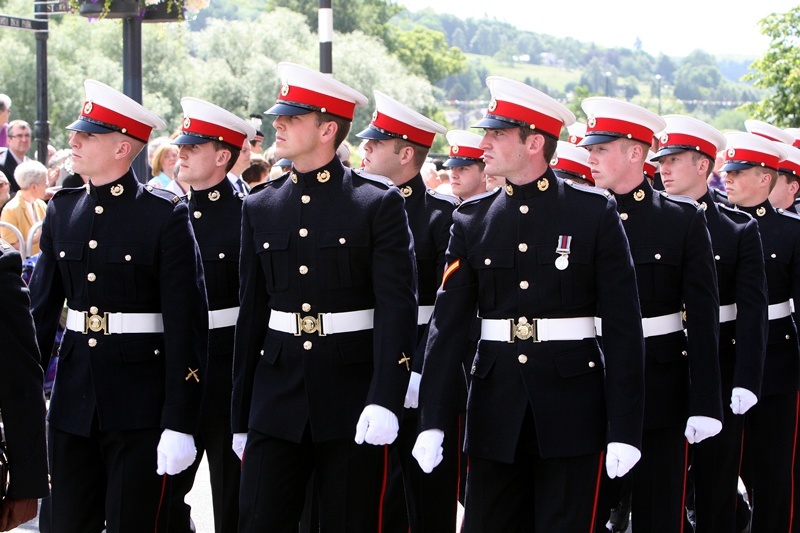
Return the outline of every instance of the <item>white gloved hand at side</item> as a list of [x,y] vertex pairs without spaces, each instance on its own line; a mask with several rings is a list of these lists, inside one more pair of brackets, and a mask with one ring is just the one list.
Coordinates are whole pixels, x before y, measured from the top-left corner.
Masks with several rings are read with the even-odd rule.
[[707,438],[717,435],[722,430],[722,424],[719,420],[703,416],[692,416],[688,418],[686,425],[685,436],[690,444],[698,443]]
[[157,474],[162,475],[165,473],[169,475],[174,475],[179,473],[186,469],[194,462],[196,455],[196,450],[194,440],[192,435],[181,433],[168,429],[164,429],[157,447]]
[[232,441],[232,448],[235,453],[240,460],[240,462],[243,458],[247,440],[247,433],[234,433]]
[[735,387],[732,391],[731,402],[730,406],[734,414],[743,415],[759,401],[754,393],[747,389],[739,387]]
[[617,442],[612,442],[607,445],[606,464],[607,473],[610,479],[625,476],[641,458],[641,452],[636,448],[628,444]]
[[399,423],[396,415],[387,409],[377,404],[370,404],[363,409],[356,426],[355,442],[359,444],[366,443],[376,445],[383,445],[390,444],[397,438],[399,427]]
[[421,374],[413,371],[410,376],[409,382],[406,394],[405,396],[404,407],[410,409],[416,409],[418,406],[419,390],[421,378]]
[[418,436],[412,451],[412,456],[416,459],[419,464],[421,469],[426,473],[431,473],[434,468],[441,463],[443,456],[443,448],[442,446],[444,434],[442,430],[436,429],[430,429],[421,432]]

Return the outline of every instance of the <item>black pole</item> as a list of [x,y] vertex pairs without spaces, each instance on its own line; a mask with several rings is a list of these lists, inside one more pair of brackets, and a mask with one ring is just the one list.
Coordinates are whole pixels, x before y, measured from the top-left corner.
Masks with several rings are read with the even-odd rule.
[[318,29],[320,48],[320,72],[325,73],[332,73],[332,49],[333,27],[332,0],[319,0]]
[[[142,104],[142,20],[138,17],[128,17],[123,20],[123,93],[137,102]],[[146,183],[150,178],[147,173],[146,147],[133,162],[132,167],[139,181]]]
[[47,78],[48,74],[47,63],[47,43],[48,37],[47,6],[39,2],[34,1],[34,17],[39,20],[43,20],[45,29],[35,31],[36,47],[36,63],[37,79],[36,83],[37,119],[34,123],[34,137],[37,148],[37,159],[46,166],[48,162],[48,147],[50,136],[50,124],[48,118],[48,101]]

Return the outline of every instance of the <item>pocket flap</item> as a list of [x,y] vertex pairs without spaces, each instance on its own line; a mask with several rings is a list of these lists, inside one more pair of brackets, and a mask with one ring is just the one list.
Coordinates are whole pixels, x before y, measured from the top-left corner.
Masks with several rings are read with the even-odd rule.
[[350,247],[365,247],[369,245],[369,232],[365,230],[355,229],[340,229],[338,230],[323,230],[319,232],[318,241],[319,246],[324,248],[345,246]]
[[277,250],[285,250],[288,248],[290,236],[288,232],[266,232],[264,233],[256,233],[254,236],[254,243],[256,252],[259,253]]
[[263,346],[261,355],[261,359],[272,365],[276,362],[282,348],[282,342],[270,336],[266,336]]
[[106,263],[119,263],[142,264],[153,264],[155,260],[155,248],[146,246],[134,245],[107,245],[104,250],[104,255]]
[[164,356],[164,347],[163,336],[159,335],[144,338],[127,341],[120,343],[120,348],[123,360],[128,363],[135,363],[147,361]]
[[73,261],[82,260],[85,246],[85,242],[75,242],[63,241],[54,243],[54,249],[56,257],[60,260]]
[[239,248],[235,245],[211,245],[205,247],[201,252],[203,261],[213,262],[215,261],[238,262],[239,256]]
[[482,250],[478,250],[468,254],[468,259],[472,267],[478,270],[482,269],[505,268],[511,268],[514,264],[514,250],[508,249],[486,249]]
[[554,357],[554,362],[561,378],[568,378],[602,370],[603,366],[599,353],[591,350],[582,349],[565,352]]
[[678,265],[681,263],[681,250],[674,248],[659,246],[651,246],[647,247],[640,247],[630,251],[635,264],[655,264]]

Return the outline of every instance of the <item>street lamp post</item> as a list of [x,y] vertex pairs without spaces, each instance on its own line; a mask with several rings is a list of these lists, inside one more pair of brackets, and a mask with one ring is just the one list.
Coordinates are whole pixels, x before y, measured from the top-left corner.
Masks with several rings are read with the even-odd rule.
[[656,74],[655,78],[657,82],[657,89],[658,109],[658,113],[660,116],[661,112],[661,83],[662,77],[660,74]]
[[608,97],[610,96],[610,78],[612,73],[610,71],[606,71],[605,74],[605,96]]

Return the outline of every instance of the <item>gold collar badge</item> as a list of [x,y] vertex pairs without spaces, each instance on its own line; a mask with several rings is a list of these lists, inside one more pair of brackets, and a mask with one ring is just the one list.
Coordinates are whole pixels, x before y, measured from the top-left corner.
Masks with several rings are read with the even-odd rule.
[[646,195],[644,191],[642,189],[638,189],[638,190],[634,192],[633,197],[635,201],[640,202],[644,200]]
[[540,178],[537,182],[537,186],[539,190],[539,191],[543,192],[547,190],[549,187],[549,180],[546,178]]
[[514,194],[514,190],[511,184],[506,184],[505,187],[505,191],[508,196],[512,196]]
[[325,183],[329,181],[331,176],[329,171],[328,170],[324,170],[322,171],[317,173],[317,178],[318,182],[323,183]]
[[119,184],[118,184],[111,187],[110,191],[113,196],[117,197],[123,194],[124,190],[124,189],[123,185]]
[[221,196],[219,190],[215,190],[208,193],[208,199],[213,202],[219,200],[220,196]]
[[411,186],[406,186],[399,189],[403,197],[408,198],[406,197],[410,197],[413,191]]

